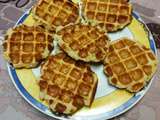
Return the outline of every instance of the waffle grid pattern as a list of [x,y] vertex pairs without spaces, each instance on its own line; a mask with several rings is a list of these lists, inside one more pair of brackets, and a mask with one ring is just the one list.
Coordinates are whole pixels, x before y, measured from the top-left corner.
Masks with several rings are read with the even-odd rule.
[[103,60],[106,54],[106,52],[108,49],[108,45],[109,39],[106,35],[104,31],[99,29],[97,26],[84,25],[80,24],[75,24],[77,25],[70,25],[61,29],[57,34],[59,34],[54,38],[57,39],[58,39],[58,43],[60,46],[68,55],[77,60],[81,60],[87,62],[99,62]]
[[38,27],[30,27],[25,25],[21,25],[11,30],[9,30],[5,38],[5,40],[3,44],[4,50],[4,57],[11,62],[12,62],[14,67],[19,68],[24,67],[28,68],[37,66],[42,59],[46,58],[53,48],[53,39],[52,35],[43,29],[37,26]]
[[72,2],[68,0],[40,0],[37,5],[33,8],[33,17],[36,19],[37,23],[44,24],[45,27],[47,25],[48,28],[51,29],[55,30],[57,26],[62,26],[66,25],[70,23],[74,23],[78,20],[79,16],[79,12],[78,5],[77,5]]
[[94,98],[94,95],[96,90],[97,82],[97,78],[95,74],[91,71],[89,66],[85,63],[81,62],[77,62],[72,59],[64,54],[65,53],[60,53],[54,56],[50,56],[49,58],[44,64],[41,68],[41,78],[39,82],[40,90],[41,91],[40,98],[48,101],[51,109],[56,112],[69,114],[73,113],[85,105],[86,106],[90,106]]
[[132,7],[130,3],[128,3],[128,0],[83,0],[83,8],[84,16],[87,21],[95,22],[99,24],[102,28],[108,32],[111,32],[116,31],[123,28],[128,24],[131,22],[132,16],[131,17],[132,11]]
[[151,50],[133,41],[129,40],[126,38],[112,42],[109,48],[109,53],[106,57],[105,61],[104,62],[104,71],[107,75],[109,78],[109,83],[110,83],[114,86],[118,87],[119,88],[126,88],[128,91],[133,92],[137,92],[143,88],[150,79],[155,71],[157,63],[156,59],[154,55],[151,51]]

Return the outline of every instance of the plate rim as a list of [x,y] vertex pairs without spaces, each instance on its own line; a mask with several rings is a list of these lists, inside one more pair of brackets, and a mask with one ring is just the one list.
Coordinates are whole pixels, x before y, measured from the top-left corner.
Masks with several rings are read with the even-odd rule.
[[[72,119],[72,116],[68,118],[67,118],[63,116],[56,116],[56,114],[52,114],[51,111],[50,113],[47,107],[35,99],[35,98],[30,95],[30,94],[24,87],[21,83],[18,77],[14,68],[8,63],[7,62],[7,67],[9,74],[10,77],[12,82],[21,96],[33,107],[38,110],[44,114],[49,116],[53,118],[66,120],[71,119]],[[101,117],[103,118],[95,118],[95,115],[93,119],[110,119],[120,115],[128,111],[129,110],[139,102],[145,95],[149,89],[152,83],[155,78],[155,76],[153,76],[150,82],[145,89],[140,92],[140,94],[137,94],[131,98],[126,102],[118,107],[106,113],[108,115]],[[142,23],[144,27],[147,31],[148,32],[149,44],[152,50],[155,54],[157,57],[157,51],[153,36],[148,28],[137,12],[133,11],[132,14],[136,19],[137,20]],[[20,17],[15,25],[15,26],[22,23],[27,17],[30,13],[30,9],[26,11],[25,11],[21,17]],[[39,108],[38,104],[44,107],[46,107],[42,111],[42,108]],[[122,109],[122,111],[121,112],[115,111],[118,109]],[[25,96],[24,92],[28,94],[29,95]],[[30,100],[29,99],[29,98],[33,100],[34,100],[34,102]],[[128,106],[123,106],[126,105]],[[121,108],[124,107],[123,109]],[[22,86],[19,86],[20,85]],[[24,88],[21,88],[22,87]],[[138,98],[135,98],[136,97]]]

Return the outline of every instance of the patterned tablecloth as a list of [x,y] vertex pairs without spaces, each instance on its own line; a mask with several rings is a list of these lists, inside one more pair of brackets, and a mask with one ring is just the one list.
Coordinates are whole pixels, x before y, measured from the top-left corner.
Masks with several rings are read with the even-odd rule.
[[[51,118],[41,113],[28,104],[19,94],[13,85],[10,79],[6,68],[6,64],[3,59],[2,54],[2,50],[0,47],[0,120],[53,120],[53,118]],[[114,120],[160,120],[160,67],[160,63],[158,68],[158,70],[154,81],[150,89],[145,96],[138,104],[134,106],[135,107],[122,115],[113,119]],[[29,8],[34,4],[35,0],[10,0],[11,2],[7,3],[3,3],[8,0],[0,0],[0,36],[4,34],[4,31],[13,26],[18,19],[23,13],[23,12]],[[133,0],[134,10],[138,12],[142,17],[145,22],[148,23],[152,22],[153,23],[159,23],[160,25],[160,1],[158,0]],[[160,61],[160,50],[158,50],[158,57]]]

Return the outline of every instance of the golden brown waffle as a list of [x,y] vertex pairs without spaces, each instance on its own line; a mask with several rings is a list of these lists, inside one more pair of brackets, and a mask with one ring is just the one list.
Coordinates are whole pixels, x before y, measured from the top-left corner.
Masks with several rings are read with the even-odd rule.
[[83,4],[83,11],[85,19],[91,22],[93,22],[100,25],[102,28],[108,32],[111,32],[116,31],[123,28],[128,24],[131,22],[132,18],[132,7],[128,0],[82,0]]
[[155,56],[150,49],[149,49],[142,45],[137,42],[131,40],[127,38],[122,38],[122,39],[115,41],[111,42],[110,44],[109,51],[104,61],[104,71],[109,78],[108,79],[110,84],[119,88],[126,88],[128,91],[133,92],[137,92],[141,90],[151,78],[155,72],[157,67],[157,60]]
[[45,100],[48,101],[50,109],[55,112],[67,114],[71,114],[75,112],[84,106],[90,106],[94,98],[95,93],[97,86],[98,79],[97,78],[96,74],[92,72],[90,68],[86,63],[75,61],[68,56],[64,53],[60,53],[54,56],[50,56],[46,62],[42,65],[41,70],[41,75],[39,83],[40,89],[40,98]]
[[55,29],[57,26],[61,26],[66,25],[70,23],[75,23],[79,18],[79,14],[78,5],[74,3],[69,0],[39,0],[37,4],[33,8],[32,13],[33,11],[33,16],[36,20],[36,23],[38,23],[42,24],[50,29],[55,30]]
[[4,55],[5,59],[12,63],[15,68],[20,68],[24,67],[25,68],[29,68],[36,67],[42,60],[43,59],[47,57],[53,48],[53,35],[51,34],[47,31],[37,26],[33,26],[31,27],[24,25],[20,25],[16,27],[8,30],[6,35],[5,40],[3,44],[4,50]]
[[59,40],[58,41],[59,46],[71,57],[76,60],[81,60],[87,62],[99,62],[103,60],[106,54],[106,52],[108,49],[108,43],[109,39],[106,35],[104,31],[100,29],[96,26],[86,25],[82,24],[78,23],[80,24],[71,24],[63,28],[59,31],[57,33],[55,36],[55,39]]

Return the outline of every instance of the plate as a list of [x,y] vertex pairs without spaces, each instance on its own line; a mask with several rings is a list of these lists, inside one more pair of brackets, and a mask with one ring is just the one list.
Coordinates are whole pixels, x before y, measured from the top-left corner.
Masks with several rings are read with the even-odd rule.
[[[154,78],[154,76],[152,79],[146,87],[141,91],[135,94],[130,93],[124,90],[117,89],[109,85],[105,76],[103,72],[103,66],[101,65],[97,66],[93,65],[91,65],[92,70],[97,73],[99,79],[98,86],[95,98],[91,107],[89,108],[84,107],[73,115],[71,116],[66,116],[62,115],[60,116],[56,114],[51,112],[48,108],[47,104],[39,99],[39,88],[37,84],[37,80],[40,75],[40,69],[39,67],[34,69],[14,69],[11,65],[7,64],[10,77],[11,77],[12,81],[19,92],[24,99],[34,107],[45,114],[58,119],[70,119],[81,120],[79,119],[86,120],[86,119],[93,120],[98,120],[109,119],[117,116],[125,112],[131,108],[143,97],[150,87]],[[114,40],[118,39],[122,37],[127,37],[132,38],[137,40],[146,46],[151,48],[156,55],[157,53],[155,45],[154,40],[150,32],[144,23],[136,12],[133,12],[133,19],[131,24],[129,25],[124,29],[115,33],[109,33],[110,39]],[[33,25],[34,21],[31,14],[28,10],[18,21],[16,25],[23,23],[29,25]]]

